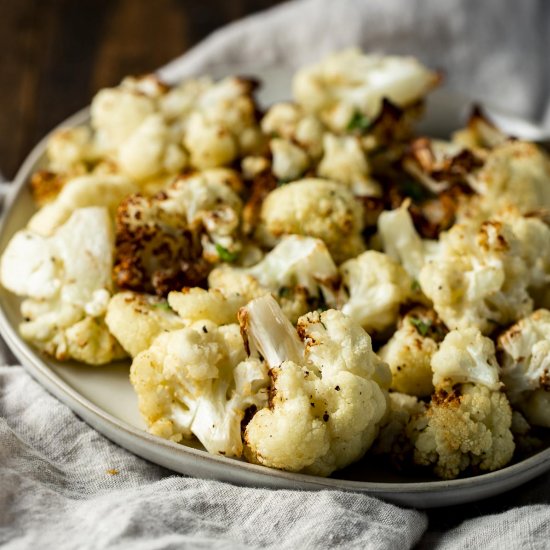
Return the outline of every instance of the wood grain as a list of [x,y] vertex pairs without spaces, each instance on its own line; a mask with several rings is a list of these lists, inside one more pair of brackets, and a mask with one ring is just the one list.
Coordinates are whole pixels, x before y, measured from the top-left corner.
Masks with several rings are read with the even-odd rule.
[[99,88],[116,84],[126,74],[139,74],[151,71],[186,51],[218,27],[257,11],[279,4],[281,0],[60,0],[0,0],[0,48],[3,53],[0,57],[0,171],[6,178],[11,178],[33,145],[49,130],[69,115],[86,105]]

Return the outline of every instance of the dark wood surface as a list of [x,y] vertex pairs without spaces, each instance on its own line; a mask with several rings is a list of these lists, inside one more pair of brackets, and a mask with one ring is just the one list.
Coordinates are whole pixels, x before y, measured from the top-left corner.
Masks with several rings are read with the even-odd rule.
[[94,93],[100,88],[118,83],[123,76],[152,71],[187,50],[220,26],[281,2],[275,0],[0,0],[0,149],[0,171],[6,178],[11,178],[32,146],[49,130],[69,115],[88,104]]

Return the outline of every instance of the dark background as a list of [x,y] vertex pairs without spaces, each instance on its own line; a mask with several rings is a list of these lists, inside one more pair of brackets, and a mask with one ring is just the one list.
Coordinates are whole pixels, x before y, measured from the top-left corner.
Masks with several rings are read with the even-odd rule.
[[282,0],[0,0],[0,149],[0,171],[6,178],[11,178],[31,148],[48,131],[68,116],[88,104],[98,88],[117,84],[126,75],[150,72],[189,49],[214,30],[232,21],[282,2]]

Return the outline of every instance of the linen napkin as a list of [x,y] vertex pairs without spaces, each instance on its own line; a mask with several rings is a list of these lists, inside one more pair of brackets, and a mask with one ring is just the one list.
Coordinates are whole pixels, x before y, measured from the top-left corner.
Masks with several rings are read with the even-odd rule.
[[[412,548],[508,548],[547,549],[550,536],[550,479],[547,475],[503,496],[478,503],[426,512],[403,509],[361,494],[332,491],[309,492],[244,488],[225,483],[182,477],[130,454],[101,436],[45,391],[20,366],[0,367],[0,544],[9,549],[30,548],[115,548],[158,549],[181,548]],[[550,125],[550,81],[549,50],[550,3],[534,0],[522,3],[511,0],[448,0],[444,3],[437,0],[304,0],[292,2],[228,26],[159,72],[171,82],[225,64],[259,66],[281,65],[293,68],[338,48],[357,44],[367,50],[416,55],[429,65],[445,69],[449,86]],[[13,356],[4,348],[0,350],[4,364],[15,364]]]

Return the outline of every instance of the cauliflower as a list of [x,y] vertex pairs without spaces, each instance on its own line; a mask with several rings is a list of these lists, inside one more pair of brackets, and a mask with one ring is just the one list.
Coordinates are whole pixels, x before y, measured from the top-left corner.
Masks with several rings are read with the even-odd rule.
[[89,127],[85,126],[78,126],[71,128],[62,128],[54,131],[47,141],[47,156],[48,170],[55,172],[70,173],[87,172],[86,164],[97,159],[92,140],[92,133]]
[[208,320],[204,320],[189,327],[162,333],[155,339],[150,347],[136,356],[131,365],[130,379],[137,393],[140,411],[152,434],[178,442],[196,436],[209,453],[239,457],[242,453],[241,423],[247,414],[267,406],[268,397],[267,390],[270,381],[265,364],[254,358],[247,359],[238,324],[232,324],[220,327]]
[[382,332],[396,323],[400,305],[408,300],[412,294],[412,281],[404,269],[387,255],[374,251],[368,251],[355,258],[347,261],[340,266],[340,271],[342,278],[342,311],[368,331]]
[[228,77],[206,88],[197,98],[193,109],[184,124],[184,143],[190,154],[192,166],[201,169],[230,165],[236,158],[259,152],[264,147],[264,140],[256,120],[256,105],[252,95],[255,86],[252,81],[234,77]]
[[501,392],[493,343],[474,328],[454,330],[448,334],[432,358],[435,392],[425,414],[414,419],[407,429],[415,445],[414,460],[418,465],[433,465],[435,473],[440,477],[449,479],[457,476],[468,467],[491,471],[503,467],[511,460],[514,450],[514,443],[511,430],[512,412],[505,394]]
[[272,162],[272,170],[274,175],[281,181],[286,182],[295,180],[302,176],[309,166],[310,161],[306,153],[298,146],[288,141],[281,139],[272,139],[270,142],[270,147],[273,159]]
[[530,423],[545,427],[550,427],[550,311],[540,309],[521,320],[498,337],[498,348],[501,354],[501,375],[506,391],[511,403],[522,411]]
[[44,236],[52,235],[58,227],[67,221],[76,209],[95,206],[107,208],[113,217],[119,203],[127,196],[137,191],[137,186],[124,176],[112,175],[88,175],[68,180],[55,200],[47,204],[32,216],[27,226],[30,230]]
[[489,216],[497,213],[506,206],[514,205],[523,213],[542,208],[550,208],[550,187],[547,183],[550,179],[550,161],[547,155],[533,143],[518,141],[507,141],[493,148],[488,155],[482,168],[474,173],[469,180],[470,184],[481,197],[477,201],[481,209]]
[[119,206],[116,219],[117,224],[116,254],[114,271],[116,283],[122,288],[165,295],[171,290],[180,289],[186,286],[195,286],[204,281],[212,263],[222,259],[234,259],[240,250],[239,229],[242,202],[230,186],[235,179],[241,182],[233,171],[222,169],[215,169],[180,177],[166,190],[150,198],[139,195],[132,195]]
[[314,312],[300,318],[296,332],[271,296],[264,296],[251,302],[240,312],[241,326],[252,354],[259,352],[270,368],[272,383],[269,406],[258,410],[247,425],[245,432],[245,456],[250,461],[276,468],[326,476],[361,458],[371,445],[378,432],[378,427],[386,411],[386,390],[390,380],[389,368],[373,353],[370,337],[360,326],[338,311]]
[[117,153],[117,160],[120,171],[138,181],[142,181],[159,176],[161,174],[172,174],[180,171],[185,168],[188,162],[187,154],[173,137],[168,126],[160,114],[154,114],[147,117],[120,146]]
[[422,308],[415,308],[404,316],[398,329],[384,346],[380,349],[379,354],[382,360],[388,364],[392,373],[391,390],[420,397],[430,396],[433,391],[431,361],[432,357],[438,348],[438,344],[442,339],[446,330],[433,311]]
[[184,327],[184,320],[174,313],[166,302],[155,296],[127,291],[117,293],[110,299],[107,309],[105,320],[110,332],[114,335],[123,348],[131,357],[135,357],[140,352],[150,347],[153,341],[159,334]]
[[328,56],[315,65],[304,67],[295,74],[293,81],[293,94],[298,104],[307,112],[317,115],[333,132],[340,132],[348,128],[356,113],[360,113],[372,120],[380,113],[384,97],[399,107],[407,107],[420,101],[439,81],[439,76],[422,65],[416,59],[409,57],[385,56],[374,54],[366,55],[357,49],[347,49]]
[[324,243],[317,239],[295,235],[291,235],[283,238],[279,244],[258,263],[248,268],[240,268],[224,265],[212,271],[209,277],[209,287],[221,289],[227,296],[230,292],[237,293],[247,301],[270,292],[277,298],[285,314],[292,322],[296,322],[299,316],[325,305],[336,306],[336,288],[338,284],[338,271]]
[[410,215],[408,209],[409,203],[405,201],[400,208],[389,211],[383,211],[378,218],[378,230],[381,238],[384,251],[389,257],[399,262],[411,277],[417,279],[426,259],[426,253],[423,242],[415,229]]
[[261,127],[264,133],[274,138],[278,138],[290,144],[294,144],[306,152],[309,158],[315,161],[320,158],[323,150],[323,137],[325,130],[323,125],[315,116],[305,113],[301,107],[295,104],[286,102],[281,102],[271,106],[264,116],[261,122]]
[[365,249],[361,234],[363,227],[363,213],[361,205],[356,201],[350,191],[336,182],[313,178],[307,178],[280,187],[268,194],[262,205],[258,235],[267,245],[276,243],[279,238],[286,234],[297,234],[310,236],[323,240],[337,263],[355,256]]
[[108,331],[103,320],[112,289],[111,275],[113,240],[110,220],[105,208],[91,207],[76,210],[67,221],[48,238],[28,229],[22,230],[15,234],[3,254],[0,266],[0,278],[4,287],[20,296],[27,296],[21,306],[21,312],[25,320],[20,326],[21,335],[41,350],[59,360],[72,358],[91,364],[103,364],[125,356],[124,351]]
[[327,133],[323,140],[324,153],[317,170],[319,176],[346,184],[356,196],[381,196],[382,192],[380,185],[370,177],[370,166],[357,136],[337,136]]
[[529,283],[529,268],[521,257],[521,244],[508,224],[495,220],[483,222],[480,226],[475,225],[457,224],[449,231],[441,236],[437,254],[423,266],[419,276],[419,281],[423,291],[433,302],[435,310],[449,328],[477,327],[484,333],[489,333],[497,326],[512,322],[532,312],[533,302],[527,291]]

